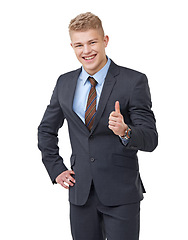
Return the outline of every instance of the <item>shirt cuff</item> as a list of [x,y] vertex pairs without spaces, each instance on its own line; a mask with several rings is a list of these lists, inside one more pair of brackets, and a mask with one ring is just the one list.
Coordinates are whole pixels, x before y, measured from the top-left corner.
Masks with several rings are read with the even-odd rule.
[[124,146],[125,144],[125,146],[129,143],[129,139],[126,139],[119,136],[119,137],[121,140]]

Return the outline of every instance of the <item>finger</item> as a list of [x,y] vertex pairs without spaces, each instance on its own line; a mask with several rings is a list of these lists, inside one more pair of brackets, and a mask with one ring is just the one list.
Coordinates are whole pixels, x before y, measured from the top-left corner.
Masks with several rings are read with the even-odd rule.
[[68,173],[70,174],[74,174],[76,173],[72,170],[68,170]]
[[119,122],[123,121],[122,120],[121,116],[116,117],[114,116],[110,116],[109,119],[109,121]]
[[120,113],[120,106],[119,101],[116,101],[115,104],[115,111],[116,113]]
[[75,183],[75,180],[70,174],[66,176],[64,180],[66,182],[70,185],[72,186],[72,183]]
[[63,181],[61,184],[62,187],[66,188],[64,189],[69,189],[69,185],[68,187]]
[[70,175],[69,174],[68,178],[71,182],[75,183],[75,179]]
[[111,125],[108,126],[110,130],[111,129],[113,131],[117,131],[119,129],[115,126]]
[[64,172],[64,174],[62,174],[60,179],[64,181],[68,178],[72,178],[73,177],[69,174],[74,174],[76,173],[72,170],[66,170],[68,171]]
[[72,175],[69,175],[65,180],[65,182],[72,186],[73,186],[73,184],[75,181],[75,179],[70,176]]
[[69,173],[67,176],[67,178],[71,181],[75,183],[75,179],[73,178],[71,174],[75,175],[75,172],[73,170],[69,170],[68,174]]
[[113,130],[113,127],[115,126],[109,125],[108,124],[109,129]]
[[115,126],[117,124],[113,121],[109,121],[109,126]]
[[114,111],[112,112],[111,112],[109,117],[119,117],[120,115],[120,113]]
[[118,123],[113,123],[115,124],[111,123],[113,124],[109,123],[109,126],[113,127],[113,130],[119,130],[120,128],[120,124]]
[[73,186],[74,186],[74,182],[73,184],[69,179],[68,177],[64,182],[66,182],[68,185]]

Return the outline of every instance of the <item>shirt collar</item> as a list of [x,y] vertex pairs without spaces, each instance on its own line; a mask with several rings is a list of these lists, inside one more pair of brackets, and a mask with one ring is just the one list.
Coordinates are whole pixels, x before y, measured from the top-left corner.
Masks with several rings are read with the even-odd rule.
[[80,76],[80,78],[83,82],[83,84],[84,86],[88,78],[89,77],[91,76],[92,77],[96,80],[99,85],[101,85],[104,81],[106,77],[108,70],[110,66],[111,62],[110,57],[109,59],[107,55],[107,60],[108,58],[107,62],[103,68],[92,76],[87,73],[83,67],[82,65],[82,70]]

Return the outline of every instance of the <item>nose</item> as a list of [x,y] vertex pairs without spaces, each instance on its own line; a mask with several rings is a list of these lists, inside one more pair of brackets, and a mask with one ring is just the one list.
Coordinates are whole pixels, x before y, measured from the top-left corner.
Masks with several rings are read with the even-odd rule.
[[85,44],[83,49],[83,53],[86,54],[90,53],[91,51],[91,49],[90,45],[86,44]]

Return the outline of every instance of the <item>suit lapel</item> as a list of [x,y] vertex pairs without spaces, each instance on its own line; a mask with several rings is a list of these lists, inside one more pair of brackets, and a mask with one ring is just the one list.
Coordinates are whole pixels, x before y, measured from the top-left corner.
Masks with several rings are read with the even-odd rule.
[[102,92],[100,98],[98,107],[96,115],[94,122],[93,129],[92,127],[91,134],[94,131],[97,125],[98,124],[103,113],[106,105],[110,96],[114,86],[116,82],[116,80],[115,76],[119,74],[119,69],[117,65],[112,61],[107,75],[104,83]]
[[77,123],[79,128],[81,128],[84,132],[85,134],[89,135],[89,133],[90,133],[88,129],[83,122],[79,117],[73,110],[73,104],[74,96],[77,84],[77,81],[81,71],[81,69],[78,69],[73,76],[69,81],[69,87],[67,93],[68,93],[67,98],[68,109],[69,109],[71,113],[71,117],[75,123]]

